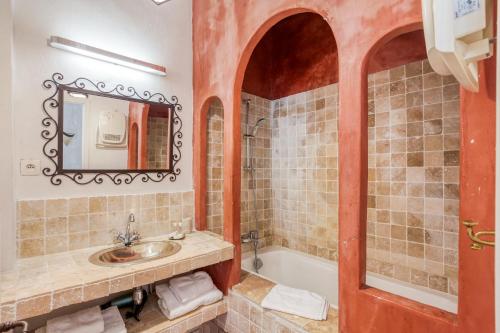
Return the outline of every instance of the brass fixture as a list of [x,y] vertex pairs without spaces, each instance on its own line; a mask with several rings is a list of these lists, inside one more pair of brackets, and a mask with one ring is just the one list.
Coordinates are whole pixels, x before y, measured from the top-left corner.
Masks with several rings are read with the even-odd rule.
[[481,236],[490,236],[490,237],[495,235],[495,231],[486,231],[474,232],[473,229],[474,225],[475,226],[479,224],[470,220],[465,220],[464,219],[463,224],[467,229],[467,234],[469,238],[470,238],[472,242],[470,246],[472,248],[470,249],[479,250],[481,249],[485,246],[489,246],[493,247],[495,246],[495,242],[481,239]]

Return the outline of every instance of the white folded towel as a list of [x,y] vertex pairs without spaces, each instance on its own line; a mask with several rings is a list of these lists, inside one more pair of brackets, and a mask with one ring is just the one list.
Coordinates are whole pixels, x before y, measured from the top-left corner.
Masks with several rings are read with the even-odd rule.
[[262,307],[265,308],[279,311],[315,320],[326,320],[328,312],[329,305],[326,299],[315,293],[300,289],[293,288],[282,285],[275,285],[261,302]]
[[47,333],[104,333],[104,321],[99,306],[89,308],[70,314],[62,316],[47,321]]
[[203,271],[199,271],[192,274],[170,279],[169,284],[170,288],[173,293],[181,303],[185,303],[198,297],[215,288],[212,280],[209,274]]
[[171,320],[181,316],[196,309],[201,306],[211,304],[220,300],[223,296],[222,292],[215,287],[204,294],[196,298],[185,303],[181,303],[175,296],[167,284],[156,285],[156,292],[159,298],[158,303],[160,309],[167,318]]
[[104,333],[128,333],[126,328],[122,317],[119,311],[117,306],[112,306],[102,311],[102,315],[104,323]]

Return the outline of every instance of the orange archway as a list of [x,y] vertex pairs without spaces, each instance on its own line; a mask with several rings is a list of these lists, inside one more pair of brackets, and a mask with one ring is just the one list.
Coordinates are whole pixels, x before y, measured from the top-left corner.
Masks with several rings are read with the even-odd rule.
[[[250,3],[243,1],[194,0],[193,4],[195,143],[195,172],[200,169],[200,148],[203,137],[201,133],[204,102],[211,96],[220,96],[225,107],[224,124],[224,220],[224,238],[235,245],[235,259],[217,268],[217,275],[227,289],[240,280],[240,178],[241,174],[240,120],[239,109],[243,76],[252,52],[260,39],[272,26],[284,18],[297,13],[312,11],[321,14],[333,29],[339,52],[339,97],[340,101],[339,124],[339,204],[340,332],[470,332],[472,326],[484,328],[485,332],[492,332],[491,317],[493,293],[487,293],[488,287],[473,295],[476,287],[472,277],[478,265],[472,262],[483,262],[479,253],[467,254],[460,262],[461,267],[469,267],[461,284],[458,316],[449,316],[430,307],[369,288],[364,287],[367,191],[366,90],[367,59],[381,43],[402,32],[415,30],[421,26],[420,0],[351,1],[333,0],[312,0],[307,2],[309,8],[296,8],[297,2],[293,0],[257,0]],[[476,95],[462,92],[462,114],[475,126],[462,129],[462,143],[473,137],[485,144],[478,151],[491,157],[480,171],[470,160],[465,161],[462,177],[469,177],[468,187],[462,188],[471,191],[467,198],[470,209],[462,208],[462,217],[473,216],[472,208],[484,207],[481,217],[485,229],[493,226],[493,190],[494,132],[494,101],[484,92]],[[483,67],[483,88],[491,87],[486,74],[494,72],[494,64],[487,61]],[[461,158],[478,156],[471,145],[463,143],[464,153]],[[198,174],[195,181],[197,196],[204,192],[203,182]],[[484,274],[493,268],[489,249],[484,252],[487,263]],[[485,106],[483,112],[475,114],[473,104]],[[480,318],[484,313],[488,314],[489,323],[485,324]],[[466,244],[465,234],[461,231],[461,243]],[[481,194],[473,185],[481,184]],[[200,210],[201,201],[196,201],[196,207]],[[489,128],[485,132],[481,127]],[[481,305],[474,309],[475,304]]]

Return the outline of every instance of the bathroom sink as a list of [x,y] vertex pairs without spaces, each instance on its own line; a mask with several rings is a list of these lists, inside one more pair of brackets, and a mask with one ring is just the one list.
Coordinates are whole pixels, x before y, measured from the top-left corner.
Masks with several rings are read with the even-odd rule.
[[118,265],[140,263],[170,256],[176,253],[181,249],[181,245],[172,241],[150,241],[148,242],[140,242],[127,247],[128,246],[122,246],[105,249],[95,253],[89,258],[89,261],[94,264],[104,266],[113,266]]

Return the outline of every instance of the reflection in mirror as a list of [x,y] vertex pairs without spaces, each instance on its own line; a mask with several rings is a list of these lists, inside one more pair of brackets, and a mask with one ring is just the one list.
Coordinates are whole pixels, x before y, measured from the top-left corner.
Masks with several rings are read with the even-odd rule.
[[63,170],[116,170],[170,170],[172,163],[172,120],[173,110],[171,105],[128,99],[110,95],[100,94],[77,89],[62,89],[62,100],[60,114],[63,126],[59,133],[60,163]]

